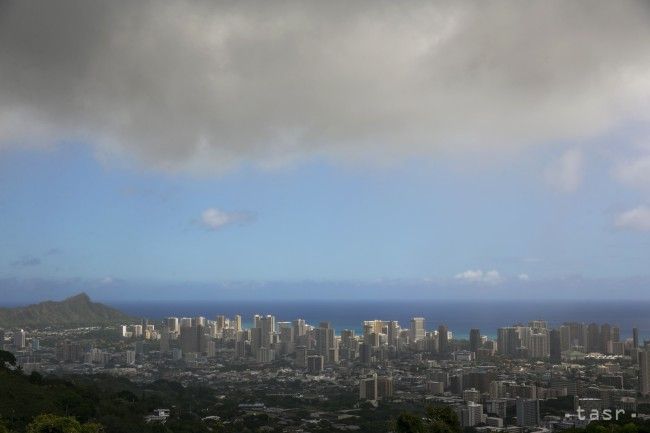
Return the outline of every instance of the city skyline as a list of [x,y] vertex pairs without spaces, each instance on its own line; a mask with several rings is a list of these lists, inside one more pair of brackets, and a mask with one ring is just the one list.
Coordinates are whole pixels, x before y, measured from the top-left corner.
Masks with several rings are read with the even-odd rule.
[[141,0],[0,0],[0,433],[650,433],[650,0],[411,0],[301,1]]

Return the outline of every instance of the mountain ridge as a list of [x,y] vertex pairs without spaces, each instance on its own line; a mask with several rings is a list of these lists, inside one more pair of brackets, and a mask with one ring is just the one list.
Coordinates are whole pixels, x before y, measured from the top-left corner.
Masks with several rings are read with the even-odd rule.
[[23,327],[56,326],[116,324],[134,319],[118,310],[100,303],[93,302],[84,291],[76,295],[69,297],[61,301],[47,301],[20,307],[0,307],[0,327]]

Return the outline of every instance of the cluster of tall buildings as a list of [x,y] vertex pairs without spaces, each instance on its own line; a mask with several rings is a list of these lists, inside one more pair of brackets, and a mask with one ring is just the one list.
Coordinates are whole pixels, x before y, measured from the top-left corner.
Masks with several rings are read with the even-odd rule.
[[[532,321],[527,325],[519,325],[498,328],[496,347],[500,355],[517,358],[548,359],[559,364],[564,353],[574,352],[585,353],[600,353],[610,355],[624,355],[630,351],[629,343],[620,340],[620,329],[616,326],[605,323],[601,325],[593,323],[587,325],[575,322],[567,322],[553,330],[549,328],[547,322],[541,320]],[[638,349],[638,332],[635,327],[633,347]]]
[[[364,364],[369,365],[378,360],[388,359],[408,348],[446,355],[451,352],[451,333],[445,325],[440,325],[435,331],[426,331],[424,318],[416,317],[412,319],[410,328],[402,328],[397,321],[372,320],[364,321],[362,335],[356,335],[355,330],[345,329],[338,336],[330,322],[321,322],[315,326],[306,323],[304,319],[296,319],[290,322],[280,322],[272,315],[256,315],[252,317],[251,328],[243,329],[241,315],[232,317],[218,316],[213,321],[202,317],[186,318],[168,317],[159,328],[145,321],[141,324],[122,327],[121,331],[124,338],[159,340],[161,352],[166,353],[174,351],[184,354],[197,353],[212,356],[218,348],[231,347],[234,351],[235,357],[241,359],[253,359],[261,363],[271,362],[280,357],[290,356],[298,367],[308,368],[309,357],[319,356],[323,365],[337,364],[341,360],[359,360]],[[313,358],[313,363],[319,363]]]
[[389,359],[406,350],[431,354],[461,360],[485,359],[498,355],[512,358],[546,360],[557,363],[574,353],[600,353],[610,355],[626,355],[639,350],[638,330],[634,329],[632,341],[621,341],[619,327],[608,324],[566,322],[552,330],[544,320],[534,320],[525,325],[521,324],[498,328],[496,339],[487,338],[478,328],[469,330],[469,345],[464,345],[455,340],[446,325],[442,324],[433,330],[427,330],[424,317],[412,317],[409,328],[402,328],[398,321],[370,320],[363,322],[361,336],[350,329],[343,329],[338,336],[331,323],[325,321],[313,326],[300,319],[281,323],[272,315],[256,315],[252,317],[251,328],[245,329],[242,325],[242,318],[238,315],[231,318],[221,315],[212,320],[201,317],[188,318],[168,317],[159,328],[146,322],[122,328],[122,336],[126,338],[160,340],[160,351],[165,353],[175,350],[181,353],[202,353],[212,357],[220,347],[231,347],[238,359],[254,359],[259,363],[271,362],[280,357],[291,356],[297,366],[306,368],[308,356],[322,356],[323,365],[337,364],[341,360],[356,360],[368,365],[374,362]]

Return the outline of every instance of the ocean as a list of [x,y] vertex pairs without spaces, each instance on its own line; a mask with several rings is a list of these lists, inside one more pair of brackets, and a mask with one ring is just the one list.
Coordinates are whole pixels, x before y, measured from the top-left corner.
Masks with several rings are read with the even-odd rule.
[[112,306],[133,316],[157,320],[170,316],[185,317],[203,316],[211,319],[220,314],[230,317],[240,313],[245,326],[249,326],[254,314],[273,314],[277,321],[290,321],[297,318],[305,319],[309,324],[316,325],[322,321],[329,321],[338,333],[345,328],[360,332],[363,320],[397,320],[402,327],[408,327],[411,317],[425,317],[426,329],[436,329],[439,324],[446,324],[456,338],[466,338],[471,328],[479,328],[483,335],[495,337],[497,328],[540,319],[548,321],[552,327],[570,321],[589,323],[609,323],[620,327],[622,338],[631,337],[633,327],[639,327],[640,339],[650,339],[650,301],[592,301],[588,302],[566,301],[436,301],[429,300],[367,301],[322,300],[278,301],[217,301],[198,301],[107,302]]

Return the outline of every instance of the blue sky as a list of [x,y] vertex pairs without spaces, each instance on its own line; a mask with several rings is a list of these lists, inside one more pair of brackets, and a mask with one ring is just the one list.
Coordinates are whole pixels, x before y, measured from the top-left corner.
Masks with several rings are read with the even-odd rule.
[[[574,192],[559,191],[544,178],[549,165],[563,153],[561,145],[548,152],[532,152],[507,161],[469,167],[452,160],[404,161],[389,167],[359,169],[316,161],[282,170],[239,169],[231,173],[212,177],[157,172],[101,163],[83,143],[63,143],[51,150],[13,150],[2,155],[0,200],[4,222],[0,226],[0,279],[80,280],[71,286],[107,284],[138,286],[160,284],[173,287],[229,282],[302,282],[308,289],[314,281],[358,282],[381,287],[384,281],[468,283],[470,292],[475,285],[525,287],[533,281],[551,281],[571,277],[590,279],[605,278],[622,279],[647,275],[650,243],[649,233],[615,228],[616,212],[634,205],[639,198],[606,173],[607,162],[596,158],[585,163],[584,178]],[[245,213],[248,217],[213,229],[202,222],[202,213],[210,208],[229,213]],[[499,272],[494,282],[465,271]]]
[[153,8],[144,3],[60,4],[17,2],[0,14],[0,271],[0,295],[7,301],[59,298],[84,289],[100,299],[135,296],[182,297],[316,296],[399,297],[404,289],[414,296],[457,298],[505,297],[646,298],[650,275],[650,47],[649,9],[643,3],[591,4],[586,14],[583,4],[517,3],[501,9],[486,3],[415,3],[406,8],[376,2],[258,5],[179,0]]

